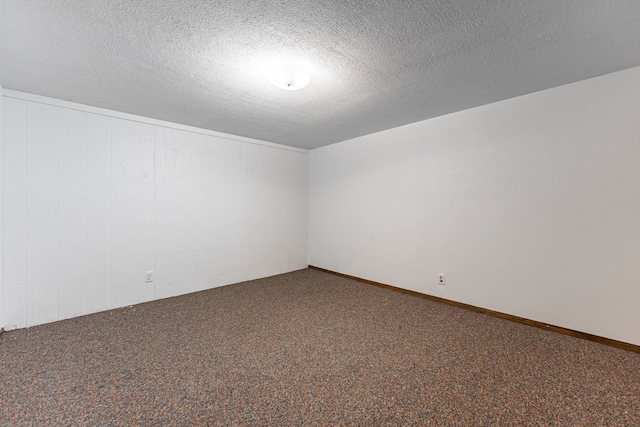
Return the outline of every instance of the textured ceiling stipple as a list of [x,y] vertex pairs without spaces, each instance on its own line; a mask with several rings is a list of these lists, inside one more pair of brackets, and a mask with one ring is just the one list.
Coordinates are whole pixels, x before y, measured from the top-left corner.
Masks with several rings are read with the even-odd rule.
[[[485,0],[403,0],[394,1],[326,0],[271,1],[247,0],[163,0],[0,0],[0,83],[7,88],[302,148],[313,148],[397,126],[640,65],[640,0]],[[278,60],[294,60],[311,74],[311,84],[300,91],[284,91],[270,84],[263,67]]]

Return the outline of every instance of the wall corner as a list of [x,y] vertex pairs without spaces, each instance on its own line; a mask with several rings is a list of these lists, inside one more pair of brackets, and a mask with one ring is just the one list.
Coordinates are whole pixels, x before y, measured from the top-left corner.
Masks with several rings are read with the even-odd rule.
[[4,103],[4,94],[2,85],[0,82],[0,336],[4,330],[4,249],[4,113],[3,109]]

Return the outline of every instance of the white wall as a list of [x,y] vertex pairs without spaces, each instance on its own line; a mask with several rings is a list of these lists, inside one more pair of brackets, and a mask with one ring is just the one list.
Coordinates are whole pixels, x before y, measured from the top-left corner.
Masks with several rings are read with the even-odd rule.
[[4,102],[2,85],[0,85],[0,329],[4,327],[4,252],[3,248],[4,234],[4,223],[3,219],[4,213],[4,143],[3,118],[3,106]]
[[[304,268],[307,264],[307,155],[305,151],[251,140],[5,90],[4,95],[4,232],[4,325],[9,329],[29,326]],[[155,283],[144,284],[144,272],[155,270]]]
[[[640,67],[362,137],[309,152],[309,225],[310,264],[320,267],[437,296],[635,344],[640,342],[640,99]],[[446,273],[446,286],[436,285],[436,273]]]

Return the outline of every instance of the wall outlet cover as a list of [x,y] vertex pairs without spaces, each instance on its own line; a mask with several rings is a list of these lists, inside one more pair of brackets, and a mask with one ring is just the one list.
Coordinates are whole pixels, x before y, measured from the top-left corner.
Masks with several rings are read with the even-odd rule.
[[150,283],[154,282],[154,272],[152,271],[146,271],[145,274],[145,283]]

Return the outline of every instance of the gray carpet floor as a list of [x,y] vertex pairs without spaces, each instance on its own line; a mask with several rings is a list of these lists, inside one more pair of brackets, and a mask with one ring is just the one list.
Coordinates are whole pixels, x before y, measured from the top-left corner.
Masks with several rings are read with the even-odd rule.
[[640,426],[640,354],[570,337],[308,269],[286,274],[7,333],[0,338],[0,426],[104,425],[324,426],[329,425],[376,426],[428,425],[441,426],[529,425],[580,426]]

